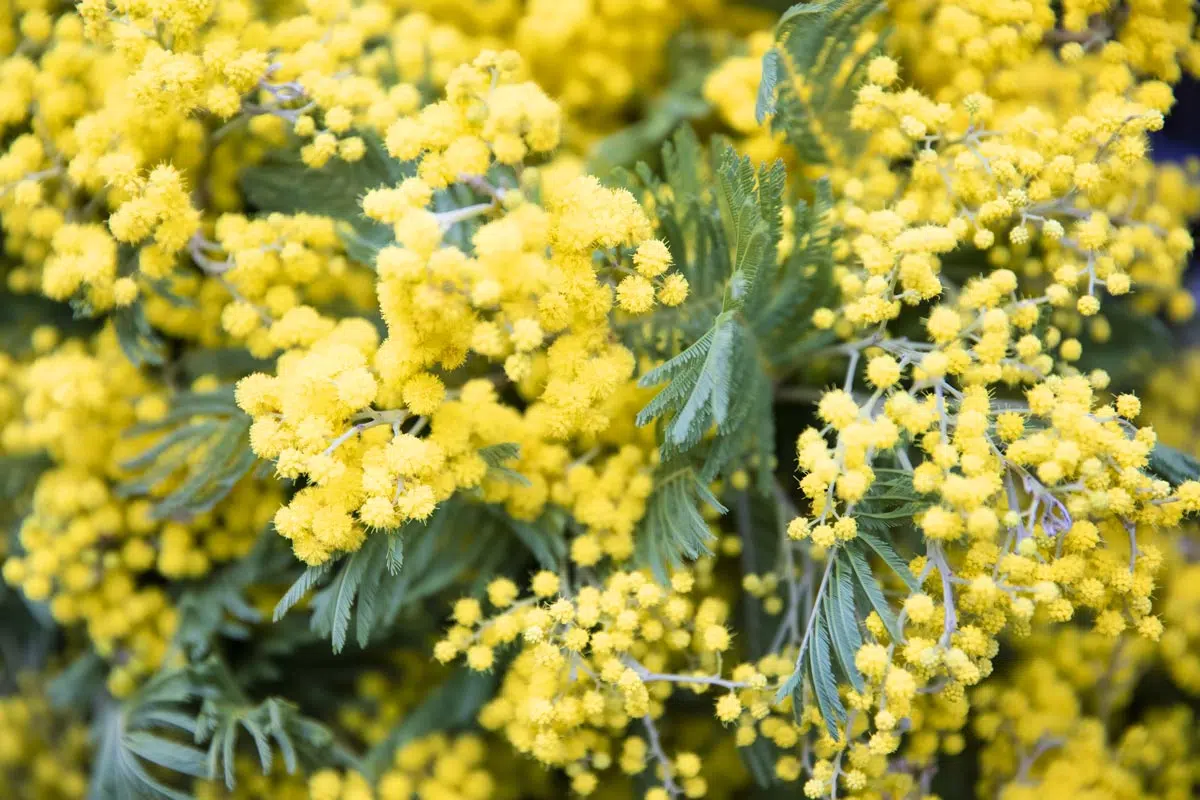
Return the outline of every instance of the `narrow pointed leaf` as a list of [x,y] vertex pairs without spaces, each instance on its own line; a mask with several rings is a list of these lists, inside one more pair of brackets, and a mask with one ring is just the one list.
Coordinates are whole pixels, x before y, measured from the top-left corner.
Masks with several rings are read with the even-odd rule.
[[846,711],[838,693],[838,688],[830,658],[830,636],[819,615],[814,622],[814,628],[808,651],[809,673],[819,711],[831,736],[837,739],[838,733],[838,726],[846,721]]
[[145,760],[163,767],[169,770],[197,777],[207,777],[207,770],[204,751],[185,745],[142,731],[131,731],[122,736],[122,744],[128,751]]
[[844,563],[845,557],[839,554],[829,588],[829,599],[824,605],[829,624],[833,652],[842,672],[858,692],[864,689],[863,679],[855,664],[855,655],[863,643],[854,601],[854,588],[850,567]]
[[878,615],[894,641],[899,641],[901,636],[896,615],[887,600],[878,581],[872,572],[868,560],[852,542],[844,551],[858,585],[871,606]]
[[329,573],[333,566],[330,561],[322,564],[307,567],[278,602],[273,612],[273,621],[277,622],[292,608],[296,605]]
[[896,551],[889,541],[870,531],[860,530],[856,538],[862,541],[882,559],[901,579],[911,591],[919,591],[921,585],[909,568],[907,563]]

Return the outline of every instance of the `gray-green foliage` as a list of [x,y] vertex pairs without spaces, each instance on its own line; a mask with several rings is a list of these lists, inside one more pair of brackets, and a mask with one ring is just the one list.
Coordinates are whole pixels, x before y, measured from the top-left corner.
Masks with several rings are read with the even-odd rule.
[[251,626],[264,621],[263,616],[247,597],[247,592],[255,585],[278,583],[291,573],[295,560],[282,538],[269,526],[260,535],[251,551],[244,557],[224,566],[206,579],[184,587],[176,601],[179,619],[175,642],[193,661],[206,657],[215,643],[221,639],[243,641],[251,636]]
[[530,486],[530,480],[506,464],[520,456],[520,447],[513,443],[502,443],[495,445],[491,445],[480,450],[480,455],[487,464],[489,476],[504,480],[523,486]]
[[863,643],[862,622],[873,611],[893,638],[900,639],[901,631],[897,613],[880,580],[890,572],[908,592],[920,591],[920,582],[894,544],[911,531],[913,515],[929,505],[913,487],[909,473],[881,468],[868,494],[853,508],[858,527],[856,538],[836,546],[829,554],[825,574],[815,593],[805,635],[799,646],[795,669],[775,694],[778,702],[791,694],[797,716],[809,701],[815,702],[831,734],[836,736],[836,727],[846,721],[846,711],[838,694],[838,681],[861,689],[863,679],[855,664],[855,654]]
[[[638,534],[641,559],[658,571],[707,551],[707,533],[694,508],[698,494],[683,497],[663,479],[689,469],[693,480],[704,484],[738,469],[753,469],[761,492],[774,486],[775,435],[773,397],[775,379],[799,356],[825,342],[825,334],[812,328],[811,312],[829,297],[833,264],[828,216],[832,204],[827,184],[817,183],[813,199],[792,204],[794,246],[781,258],[786,175],[780,162],[756,167],[726,143],[716,142],[710,153],[701,148],[693,132],[685,126],[663,147],[664,181],[642,165],[626,182],[670,198],[654,209],[676,266],[688,279],[693,294],[682,308],[664,310],[658,319],[630,329],[629,336],[639,342],[667,342],[664,363],[642,375],[638,384],[660,390],[636,417],[641,426],[657,421],[663,460],[658,485]],[[682,332],[683,341],[662,331]],[[683,512],[690,500],[693,512]]]
[[364,133],[365,155],[357,162],[335,159],[316,171],[302,163],[296,150],[274,152],[264,163],[242,170],[239,182],[248,203],[262,212],[303,213],[327,216],[342,223],[339,232],[350,256],[364,263],[373,263],[375,251],[392,241],[391,229],[368,218],[361,212],[360,201],[366,192],[377,187],[395,185],[413,173],[411,165],[398,161],[390,156],[377,136]]
[[[863,679],[855,663],[855,655],[863,643],[862,622],[866,615],[859,598],[870,592],[878,597],[869,604],[877,603],[889,614],[888,604],[861,554],[850,545],[836,549],[830,554],[824,577],[814,598],[804,638],[800,641],[794,671],[778,688],[775,698],[778,703],[790,696],[797,721],[810,700],[815,703],[831,735],[837,737],[837,727],[846,722],[847,715],[838,690],[839,681],[863,689]],[[893,615],[889,625],[895,626]]]
[[[194,666],[160,672],[129,697],[119,701],[109,698],[94,716],[94,737],[97,743],[88,800],[189,800],[189,779],[223,780],[230,788],[234,785],[233,761],[242,735],[249,736],[264,774],[270,770],[276,750],[290,773],[301,767],[353,763],[353,757],[337,743],[330,729],[302,714],[292,703],[273,697],[257,703],[246,697],[240,686],[220,661],[210,660]],[[60,684],[50,695],[61,704],[74,701],[79,694]],[[81,681],[97,659],[85,658],[73,667],[72,681]]]
[[[758,445],[760,472],[769,477],[774,445],[771,408],[772,376],[786,357],[794,357],[822,341],[807,318],[827,293],[832,264],[827,216],[831,205],[827,186],[819,184],[813,206],[801,201],[793,207],[796,247],[780,260],[785,173],[781,162],[756,167],[726,144],[717,145],[708,159],[685,127],[664,150],[664,165],[673,201],[656,207],[674,262],[689,280],[696,296],[670,322],[699,335],[680,352],[640,378],[642,387],[663,386],[638,416],[639,425],[659,420],[665,459],[696,449],[714,426],[717,434],[710,447],[702,474],[711,478],[723,473],[726,465],[744,458],[750,445]],[[639,175],[652,191],[663,186],[641,170]],[[714,192],[707,187],[710,169],[717,186]]]
[[[781,131],[803,160],[810,163],[826,163],[832,160],[831,143],[836,142],[843,152],[854,144],[846,139],[850,130],[848,122],[855,92],[864,77],[867,63],[880,52],[881,42],[861,53],[854,52],[858,35],[883,6],[882,0],[823,0],[793,6],[782,15],[775,28],[776,45],[763,56],[763,69],[755,114],[761,124],[769,120],[772,130]],[[804,82],[805,95],[797,91],[797,77]]]
[[236,405],[232,385],[212,391],[201,392],[185,391],[172,396],[170,410],[160,419],[135,425],[125,433],[129,438],[155,434],[158,438],[141,453],[123,463],[122,467],[134,475],[119,487],[124,496],[144,495],[181,474],[185,476],[182,481],[154,503],[154,514],[160,518],[190,516],[208,511],[225,498],[237,483],[250,472],[257,460],[249,445],[250,417]]
[[650,567],[658,580],[666,582],[671,568],[677,567],[711,552],[708,543],[714,537],[700,510],[705,505],[722,514],[725,509],[691,467],[677,463],[665,466],[665,472],[657,478],[655,487],[647,502],[646,510],[636,539],[637,553],[640,561]]
[[164,363],[165,342],[147,319],[141,302],[136,302],[125,307],[116,309],[111,316],[114,330],[120,346],[128,359],[135,365],[149,365],[156,366]]
[[480,591],[488,578],[513,565],[513,551],[507,545],[520,543],[538,565],[556,571],[566,559],[565,516],[551,510],[532,522],[514,519],[500,509],[464,496],[444,501],[427,521],[410,521],[394,531],[371,533],[359,550],[329,562],[304,569],[275,607],[274,620],[278,621],[312,592],[310,630],[331,642],[335,653],[343,650],[352,631],[359,647],[366,647],[377,634],[390,628],[404,612],[474,575],[471,591]]
[[270,773],[277,749],[288,774],[295,774],[301,765],[333,764],[346,765],[355,764],[357,759],[337,741],[329,729],[300,712],[296,705],[274,696],[256,704],[246,697],[239,684],[220,661],[211,660],[193,669],[195,694],[202,700],[191,729],[196,744],[207,745],[204,777],[223,781],[229,789],[235,786],[235,759],[239,742],[244,733],[249,737],[263,774]]
[[[812,326],[812,312],[833,298],[833,194],[825,180],[789,187],[782,162],[756,165],[718,138],[709,149],[683,121],[708,113],[699,91],[712,54],[693,53],[643,122],[601,143],[595,163],[629,163],[661,145],[659,172],[642,163],[610,180],[654,197],[654,221],[692,292],[684,305],[656,310],[648,322],[617,323],[633,349],[663,362],[641,375],[641,386],[658,390],[638,416],[639,425],[656,424],[662,457],[635,539],[637,559],[664,582],[672,569],[708,553],[714,537],[709,516],[727,513],[711,485],[744,469],[752,473],[755,503],[776,498],[776,386],[833,336]],[[572,519],[555,507],[533,520],[517,519],[476,493],[463,493],[441,504],[429,520],[369,534],[361,548],[317,566],[299,567],[276,532],[268,530],[250,554],[217,571],[203,583],[170,586],[181,616],[174,645],[199,666],[162,672],[126,701],[111,700],[103,690],[107,661],[91,651],[84,653],[51,685],[50,696],[62,706],[106,698],[95,718],[98,752],[92,798],[181,798],[189,778],[212,778],[233,786],[236,753],[253,751],[265,773],[279,757],[287,768],[353,761],[328,730],[279,697],[252,698],[246,683],[288,679],[271,657],[327,641],[340,653],[350,640],[377,653],[402,637],[401,624],[433,626],[430,599],[454,592],[478,595],[496,574],[519,576],[536,567],[566,574]],[[855,509],[860,535],[830,552],[826,576],[810,599],[794,672],[779,688],[779,699],[791,695],[796,713],[815,702],[831,733],[847,719],[838,684],[863,685],[854,660],[870,612],[898,639],[898,613],[884,585],[917,589],[902,535],[924,503],[902,471],[880,470],[870,493]],[[779,22],[775,45],[764,58],[758,111],[809,162],[830,161],[828,132],[845,133],[854,90],[874,49],[858,54],[853,45],[882,0],[831,0],[792,7]],[[226,388],[211,392],[178,392],[165,418],[133,428],[130,435],[157,437],[124,467],[131,473],[123,493],[154,496],[159,518],[189,517],[212,509],[256,463],[248,445],[250,422]],[[374,187],[396,185],[414,170],[390,157],[376,137],[366,135],[367,155],[353,165],[336,159],[317,171],[303,165],[294,149],[275,154],[240,175],[242,192],[252,212],[310,213],[334,218],[348,256],[367,265],[393,240],[392,230],[363,216],[359,201]],[[398,745],[433,730],[467,727],[495,687],[497,676],[460,670],[434,691],[363,759],[366,774],[378,778]],[[112,317],[120,343],[135,364],[166,367],[185,377],[220,371],[230,380],[262,365],[232,361],[230,355],[189,349],[181,360],[164,364],[170,350],[135,303]],[[525,487],[530,482],[515,467],[521,451],[507,442],[480,451],[491,476]],[[290,587],[275,607],[273,634],[249,628],[262,620],[247,591],[265,584]],[[1150,466],[1173,483],[1195,476],[1200,467],[1181,453],[1158,448]],[[773,780],[771,746],[762,738],[745,756],[760,784]],[[23,488],[47,461],[5,462],[1,478]],[[461,185],[435,195],[435,211],[445,211],[481,201]],[[446,242],[468,250],[474,220],[446,230]],[[515,175],[488,175],[495,186],[515,186]],[[802,97],[795,89],[798,75],[813,92]],[[220,660],[236,652],[241,663]]]
[[1189,454],[1164,444],[1157,443],[1151,451],[1148,465],[1150,472],[1173,485],[1177,486],[1186,481],[1200,479],[1200,461]]

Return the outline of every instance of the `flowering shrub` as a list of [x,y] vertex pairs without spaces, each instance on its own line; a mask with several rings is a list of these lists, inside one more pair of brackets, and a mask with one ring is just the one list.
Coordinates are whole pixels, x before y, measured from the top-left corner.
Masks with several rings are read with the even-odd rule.
[[0,795],[16,798],[409,800],[561,798],[1186,798],[1200,794],[1200,359],[1191,348],[1195,302],[1185,285],[1200,204],[1199,165],[1155,162],[1151,143],[1173,110],[1176,84],[1200,70],[1194,8],[1177,0],[817,0],[770,12],[771,3],[314,0],[258,4],[234,0],[20,0],[0,10],[0,449]]

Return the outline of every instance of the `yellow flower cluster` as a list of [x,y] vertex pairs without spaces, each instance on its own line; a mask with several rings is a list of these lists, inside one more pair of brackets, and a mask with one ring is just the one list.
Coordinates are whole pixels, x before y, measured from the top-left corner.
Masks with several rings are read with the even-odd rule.
[[381,776],[377,793],[379,800],[403,800],[414,795],[421,797],[444,797],[448,800],[487,800],[495,794],[494,780],[484,767],[485,743],[479,737],[468,735],[459,736],[450,741],[445,735],[436,734],[408,744],[397,750],[391,768]]
[[[1059,25],[1050,3],[932,2],[892,8],[902,62],[882,56],[869,63],[852,112],[852,126],[867,135],[867,150],[827,169],[838,198],[835,276],[841,307],[817,309],[812,323],[844,340],[825,352],[850,360],[843,386],[819,396],[817,425],[801,433],[797,445],[801,489],[812,511],[793,520],[787,532],[803,552],[837,554],[872,526],[876,500],[911,482],[914,519],[928,553],[909,564],[921,587],[905,600],[898,631],[873,614],[865,625],[877,642],[864,644],[855,661],[870,691],[841,687],[850,715],[841,741],[824,737],[822,761],[777,761],[778,775],[809,776],[803,790],[812,798],[877,790],[905,796],[940,750],[960,752],[968,711],[964,690],[990,674],[1001,639],[1081,616],[1107,644],[1129,629],[1152,641],[1164,636],[1177,669],[1187,669],[1187,588],[1161,573],[1176,553],[1157,539],[1194,507],[1193,484],[1174,492],[1147,469],[1156,433],[1133,424],[1141,405],[1131,394],[1107,399],[1108,374],[1079,371],[1083,338],[1106,342],[1112,330],[1100,300],[1134,292],[1133,307],[1189,318],[1195,301],[1179,284],[1193,243],[1187,229],[1198,200],[1185,170],[1148,161],[1148,137],[1174,102],[1169,84],[1191,62],[1193,14],[1184,4],[1138,8],[1126,20],[1104,3],[1066,7]],[[770,158],[786,147],[754,122],[756,78],[749,58],[733,58],[707,80],[706,95],[754,158]],[[1164,371],[1160,391],[1171,396],[1152,416],[1176,421],[1169,440],[1191,450],[1193,418],[1176,376]],[[744,576],[744,588],[777,615],[785,606],[778,587],[796,578],[775,571]],[[1166,576],[1173,609],[1171,621],[1153,614],[1152,596]],[[943,264],[973,252],[980,269],[964,283]],[[898,753],[906,767],[887,775],[866,753]],[[911,306],[919,309],[924,335],[897,337],[892,325],[910,332]],[[905,737],[893,734],[897,719],[911,720]],[[772,45],[750,40],[756,56]],[[799,78],[792,90],[808,98]]]
[[601,119],[627,106],[640,93],[654,86],[664,72],[668,39],[687,21],[714,21],[725,10],[719,0],[690,0],[642,4],[626,2],[603,3],[555,2],[548,0],[529,0],[516,24],[511,43],[528,61],[539,81],[559,98],[574,117]]
[[[280,501],[276,487],[249,479],[241,482],[223,503],[210,512],[187,520],[161,520],[152,513],[152,498],[129,498],[121,492],[121,481],[130,477],[121,465],[160,439],[158,435],[123,436],[135,422],[152,421],[166,412],[166,393],[134,368],[123,354],[111,328],[104,329],[91,344],[72,339],[25,364],[14,365],[5,381],[20,401],[21,415],[3,427],[2,445],[6,454],[48,453],[55,465],[40,476],[33,490],[32,507],[19,530],[20,555],[12,554],[3,564],[3,578],[33,601],[46,602],[55,620],[66,627],[81,623],[98,652],[117,665],[109,674],[109,686],[116,695],[129,693],[137,680],[159,669],[167,656],[178,618],[171,600],[156,578],[175,580],[196,579],[208,574],[213,564],[244,556]],[[159,497],[177,486],[184,476],[176,474],[152,488]]]
[[484,742],[476,736],[462,735],[450,739],[441,734],[434,734],[405,744],[396,750],[391,766],[383,773],[374,789],[362,774],[356,771],[320,770],[309,777],[307,797],[311,800],[408,800],[413,797],[429,798],[439,800],[490,800],[497,795],[494,780],[484,765],[486,751]]
[[952,2],[948,0],[921,0],[893,9],[900,49],[917,83],[938,87],[938,100],[947,100],[981,90],[1000,91],[1008,97],[1044,93],[1078,94],[1076,87],[1054,85],[1054,80],[1068,74],[1053,56],[1055,48],[1061,61],[1076,69],[1111,40],[1120,45],[1120,61],[1137,74],[1172,83],[1178,81],[1184,71],[1193,72],[1197,56],[1194,34],[1196,19],[1190,4],[1178,2],[1136,4],[1117,12],[1117,4],[1104,0],[1063,3],[1061,13],[1047,0],[1020,3]]
[[[517,481],[486,477],[481,487],[483,501],[502,505],[515,519],[534,522],[548,507],[568,510],[579,529],[571,542],[569,558],[580,567],[594,567],[604,558],[623,563],[635,554],[634,528],[645,514],[646,502],[654,486],[653,471],[659,456],[652,427],[638,428],[631,422],[649,395],[629,380],[598,401],[597,413],[609,421],[607,426],[596,432],[587,432],[566,441],[546,434],[545,427],[533,413],[511,418],[505,428],[505,441],[519,446],[519,455],[507,465],[525,480]],[[541,354],[533,359],[531,372],[518,385],[524,396],[533,397],[548,378],[549,359]]]
[[1144,797],[1186,797],[1193,793],[1197,763],[1194,713],[1185,705],[1150,710],[1115,736],[1105,729],[1114,714],[1128,705],[1130,684],[1145,667],[1145,653],[1095,641],[1094,634],[1077,634],[1068,630],[1030,642],[1028,659],[1002,680],[976,689],[973,699],[979,710],[972,727],[985,744],[979,760],[982,768],[981,790],[1009,800],[1024,800],[1044,796],[1135,798]]
[[1200,606],[1200,593],[1197,589],[1196,580],[1200,574],[1200,570],[1195,563],[1183,566],[1170,576],[1165,595],[1162,600],[1162,614],[1166,628],[1161,641],[1162,657],[1174,683],[1190,694],[1200,693],[1200,656],[1197,652],[1197,646],[1200,641],[1200,628],[1197,624],[1197,610]]
[[[700,761],[693,752],[668,757],[659,742],[656,722],[677,683],[697,693],[715,687],[714,713],[725,725],[765,717],[767,678],[751,663],[734,668],[732,681],[713,676],[732,643],[728,604],[715,595],[701,594],[691,571],[676,572],[669,587],[662,587],[644,572],[613,572],[601,585],[585,586],[572,595],[557,575],[544,571],[533,576],[526,595],[509,579],[498,579],[487,586],[487,603],[495,610],[488,616],[478,599],[461,598],[453,608],[454,624],[434,649],[436,659],[447,662],[461,657],[473,671],[490,671],[496,663],[495,649],[518,642],[521,648],[506,671],[498,696],[482,708],[479,719],[486,729],[501,731],[512,746],[542,763],[564,769],[576,794],[592,795],[611,768],[632,776],[650,768],[664,787],[696,798],[705,795],[707,780],[699,774]],[[645,737],[623,732],[634,726],[644,729]],[[625,736],[618,752],[612,737]]]
[[[838,278],[843,307],[814,313],[814,322],[851,340],[829,351],[849,359],[844,386],[824,393],[816,408],[823,429],[807,428],[796,443],[802,489],[812,513],[792,520],[789,536],[835,553],[872,521],[872,498],[910,483],[920,509],[911,513],[927,552],[909,565],[922,589],[905,599],[898,640],[880,619],[868,619],[867,628],[878,641],[863,644],[854,661],[868,689],[849,692],[848,707],[875,715],[872,723],[849,721],[825,766],[815,765],[804,788],[809,797],[862,789],[880,772],[851,775],[840,767],[843,753],[853,758],[855,737],[868,737],[868,750],[881,755],[896,751],[895,719],[919,715],[912,705],[922,693],[934,693],[953,732],[967,717],[963,689],[990,675],[1001,632],[1026,635],[1034,624],[1064,623],[1082,612],[1099,636],[1117,637],[1128,629],[1158,641],[1164,622],[1152,613],[1152,593],[1165,556],[1150,535],[1176,527],[1196,507],[1195,482],[1173,489],[1147,469],[1156,434],[1131,423],[1142,411],[1136,396],[1121,395],[1106,403],[1107,373],[1078,374],[1082,344],[1053,323],[1072,324],[1052,310],[1072,308],[1074,320],[1093,316],[1100,308],[1096,284],[1118,278],[1118,295],[1129,290],[1129,279],[1107,247],[1110,231],[1107,215],[1082,213],[1071,237],[1053,236],[1044,254],[1054,282],[1032,281],[1044,294],[1022,297],[1022,277],[995,258],[993,270],[958,286],[943,278],[940,260],[970,235],[976,248],[997,252],[989,225],[1019,213],[1044,166],[1037,152],[1009,149],[1005,134],[981,138],[973,131],[987,100],[974,95],[963,102],[971,120],[944,156],[938,146],[955,111],[913,92],[892,93],[885,88],[896,78],[895,63],[883,57],[872,63],[855,112],[856,125],[876,131],[875,141],[892,157],[914,153],[913,184],[925,183],[929,203],[912,189],[893,207],[873,211],[845,201],[843,253],[855,264]],[[927,309],[924,338],[889,337],[885,328],[907,305],[918,306],[945,295],[951,299]],[[1173,252],[1170,236],[1155,240],[1151,262],[1178,265],[1192,244],[1182,227]],[[1011,167],[1021,194],[996,197],[993,180]],[[923,733],[908,737],[910,748],[940,741],[934,721]],[[1154,230],[1132,224],[1113,235],[1154,239]],[[971,195],[952,175],[979,178],[984,193]],[[1060,210],[1082,190],[1067,185],[1053,204]],[[1024,400],[993,402],[992,393],[1022,389]],[[1038,220],[1041,235],[1063,231],[1061,222]],[[1039,144],[1062,134],[1038,126]],[[1177,286],[1179,266],[1173,266],[1163,285]],[[1051,326],[1043,322],[1045,307],[1052,309]],[[1118,270],[1092,274],[1103,263]]]
[[18,675],[16,691],[0,699],[0,790],[7,797],[17,800],[83,800],[89,788],[87,766],[91,748],[87,729],[80,721],[53,709],[45,696],[45,686],[37,681],[32,674]]
[[[420,158],[419,177],[432,189],[442,188],[462,176],[483,177],[493,161],[511,166],[523,161],[527,153],[547,153],[559,144],[561,120],[559,109],[535,83],[515,80],[522,64],[514,51],[499,53],[489,51],[451,73],[446,86],[446,99],[426,106],[416,115],[403,117],[388,127],[385,140],[390,154],[404,162]],[[412,188],[402,196],[387,194],[379,207],[381,215],[371,214],[372,208],[365,208],[368,214],[389,223],[403,225],[405,207],[419,209],[428,204],[428,192]]]
[[[526,201],[522,189],[494,187],[486,177],[489,170],[553,148],[558,142],[559,110],[534,84],[513,80],[520,64],[514,53],[486,53],[450,75],[445,99],[391,125],[386,144],[396,158],[419,161],[418,176],[372,191],[362,199],[365,214],[394,228],[397,244],[383,247],[377,257],[379,307],[389,334],[381,344],[366,319],[335,321],[304,305],[292,306],[264,332],[265,346],[286,349],[275,376],[255,375],[239,383],[238,403],[255,418],[250,440],[256,454],[275,461],[279,475],[311,481],[276,517],[277,530],[293,541],[298,556],[312,565],[359,547],[368,529],[392,529],[409,520],[423,520],[456,491],[480,486],[488,470],[479,450],[506,442],[514,430],[536,464],[539,442],[600,433],[611,423],[605,408],[633,376],[633,356],[611,336],[615,275],[626,274],[615,287],[616,305],[629,314],[646,313],[656,301],[674,306],[686,299],[687,281],[670,270],[671,256],[665,245],[652,237],[650,222],[633,196],[582,177],[549,192],[544,207]],[[470,365],[472,358],[503,363],[505,377],[520,385],[532,403],[522,415],[500,402],[493,383],[474,379],[456,386],[450,373]],[[632,527],[642,513],[637,504],[617,520],[598,506],[588,524],[621,537],[607,549],[621,559],[630,556]],[[435,189],[453,182],[481,192],[490,199],[447,212],[429,211]],[[471,233],[472,256],[445,239],[476,218],[485,219]],[[630,450],[605,468],[644,464],[644,451]],[[527,515],[537,516],[549,492],[543,487],[539,496],[525,497]],[[578,495],[596,482],[581,473],[567,491]],[[644,500],[651,486],[644,477],[629,501]],[[613,471],[609,494],[618,492],[621,473]],[[540,471],[562,467],[556,456]],[[242,313],[230,305],[226,318]],[[606,260],[593,263],[598,249]]]
[[1200,404],[1196,390],[1200,387],[1200,355],[1192,351],[1185,351],[1176,363],[1162,365],[1151,374],[1144,391],[1145,398],[1143,416],[1146,423],[1150,424],[1163,442],[1195,455],[1200,455]]
[[[1191,238],[1173,207],[1180,199],[1159,198],[1155,170],[1146,163],[1147,132],[1159,129],[1173,98],[1165,84],[1144,83],[1128,94],[1098,87],[1087,104],[1070,115],[1032,105],[1010,116],[989,96],[976,92],[955,103],[937,103],[916,89],[894,90],[895,63],[883,56],[868,71],[873,80],[859,92],[852,120],[856,128],[871,132],[871,148],[888,159],[913,159],[910,183],[892,206],[905,228],[891,233],[900,242],[849,240],[867,275],[887,277],[889,255],[897,262],[909,254],[946,253],[968,240],[978,250],[989,250],[992,265],[1022,264],[1024,278],[1042,289],[1055,309],[1074,303],[1081,316],[1093,316],[1099,309],[1099,286],[1113,295],[1125,295],[1135,283],[1144,294],[1154,292],[1168,300],[1170,314],[1183,319],[1192,313],[1190,296],[1178,290],[1180,263],[1193,246]],[[909,241],[926,226],[940,225],[942,239],[915,251]],[[843,212],[851,229],[869,229],[864,211],[851,206]],[[903,286],[910,303],[930,297],[909,280]],[[941,287],[932,281],[927,291],[935,295]]]
[[[195,284],[198,278],[180,264],[182,254],[201,266],[208,303],[236,303],[246,328],[246,299],[219,280],[226,266],[207,260],[197,198],[212,197],[214,207],[232,211],[240,202],[235,181],[240,168],[293,135],[309,141],[301,151],[306,163],[319,167],[335,155],[346,161],[361,160],[368,147],[359,130],[382,131],[399,116],[414,111],[420,103],[419,83],[444,84],[452,68],[481,50],[475,39],[424,14],[402,14],[382,4],[311,3],[308,12],[276,18],[237,0],[129,4],[90,0],[54,20],[42,10],[32,11],[21,52],[4,60],[4,127],[15,135],[0,160],[0,196],[6,253],[24,264],[8,271],[8,285],[19,292],[39,288],[55,299],[73,299],[94,313],[130,304],[151,285],[167,279]],[[381,74],[385,64],[405,81],[388,87]],[[302,263],[288,283],[311,282]],[[180,329],[177,311],[154,319]],[[212,326],[190,323],[189,334],[208,333]],[[289,305],[277,291],[268,306]],[[208,119],[229,123],[209,127]]]
[[[218,333],[223,330],[234,342],[243,343],[254,356],[268,357],[293,345],[297,324],[295,314],[310,314],[311,306],[326,306],[343,299],[356,308],[369,308],[374,302],[374,281],[369,273],[346,257],[332,219],[305,214],[274,214],[252,220],[241,214],[224,214],[216,220],[213,242],[199,238],[191,244],[194,259],[209,273],[219,277],[219,283],[203,284],[215,301],[202,297],[197,331],[200,342],[211,347],[222,343]],[[148,306],[147,313],[151,320],[172,316],[160,307],[170,301],[160,297],[158,307]],[[193,293],[184,285],[174,290],[184,298]],[[227,254],[224,259],[215,258],[215,251]],[[170,331],[185,336],[191,331]],[[219,314],[219,323],[212,319],[213,314]],[[291,311],[294,320],[285,321]]]
[[[131,303],[139,290],[129,274],[136,271],[157,280],[171,271],[176,255],[198,228],[201,218],[188,193],[195,188],[195,170],[203,165],[206,131],[194,114],[203,110],[226,116],[239,108],[240,100],[267,72],[267,52],[253,44],[264,35],[261,27],[247,26],[247,9],[241,3],[196,4],[176,2],[110,7],[106,0],[89,0],[29,41],[30,55],[12,57],[4,63],[13,76],[7,126],[21,132],[22,147],[6,152],[4,223],[16,236],[8,251],[21,254],[29,267],[45,259],[41,277],[22,271],[9,276],[10,285],[25,289],[38,279],[47,295],[61,299],[76,297],[96,311]],[[142,246],[135,259],[117,255],[118,243]],[[112,211],[106,226],[100,213]]]

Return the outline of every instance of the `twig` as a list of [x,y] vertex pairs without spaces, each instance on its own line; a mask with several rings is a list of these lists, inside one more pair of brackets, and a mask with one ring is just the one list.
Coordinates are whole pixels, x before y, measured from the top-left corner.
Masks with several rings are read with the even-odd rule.
[[944,647],[949,644],[951,636],[957,629],[957,619],[952,584],[952,575],[944,553],[940,545],[930,545],[929,552],[932,560],[937,566],[941,579],[943,590],[944,616],[943,632],[939,642]]
[[498,207],[496,201],[471,205],[444,212],[439,212],[435,214],[441,228],[445,230],[460,222],[488,213]]
[[1123,524],[1127,531],[1129,539],[1130,553],[1129,567],[1131,572],[1135,569],[1137,558],[1139,554],[1139,550],[1136,531],[1136,524],[1124,519]]
[[1062,745],[1064,740],[1057,737],[1040,737],[1031,753],[1022,756],[1014,781],[1018,783],[1029,783],[1029,772],[1038,758],[1050,749]]
[[843,387],[843,390],[848,393],[851,391],[861,351],[857,349],[850,351],[849,362]]
[[804,634],[800,644],[797,656],[795,670],[801,670],[803,663],[803,659],[808,642],[814,629],[816,620],[819,615],[821,599],[827,585],[835,560],[831,551],[827,556],[827,564],[813,602]]
[[646,714],[642,719],[647,732],[648,744],[652,755],[660,764],[663,775],[663,788],[673,797],[678,797],[682,792],[681,787],[675,782],[670,761],[662,747],[657,727],[650,715]]
[[749,688],[748,683],[729,680],[716,676],[695,676],[667,673],[654,673],[632,658],[626,658],[625,663],[636,673],[643,683],[658,682],[667,682],[683,684],[694,684],[711,685],[733,690]]
[[342,444],[349,439],[371,428],[387,424],[399,424],[407,418],[408,412],[401,410],[379,411],[369,410],[362,414],[365,418],[340,435],[323,451],[323,455],[328,455],[332,453]]
[[211,275],[221,275],[232,269],[235,265],[232,259],[227,257],[223,262],[215,260],[206,255],[204,251],[205,248],[220,248],[217,244],[209,241],[203,235],[196,233],[188,241],[188,251],[196,265],[203,271]]
[[774,490],[781,519],[779,523],[781,540],[780,544],[784,562],[784,577],[788,586],[788,606],[783,619],[777,629],[770,648],[770,652],[779,652],[786,634],[790,633],[793,642],[800,639],[799,620],[799,613],[802,594],[800,583],[803,583],[806,592],[811,581],[811,558],[806,562],[804,579],[799,583],[794,576],[795,566],[792,544],[787,535],[787,522],[782,517],[797,517],[800,513],[777,481]]
[[494,185],[482,175],[471,175],[461,174],[456,177],[458,182],[468,186],[477,192],[485,195],[491,198],[496,202],[502,202],[508,190]]
[[856,719],[857,711],[851,711],[845,724],[843,736],[843,746],[838,752],[833,762],[832,774],[830,778],[831,784],[831,800],[837,800],[838,796],[838,780],[840,776],[842,760],[847,748],[844,745],[848,744],[849,739],[853,725]]

